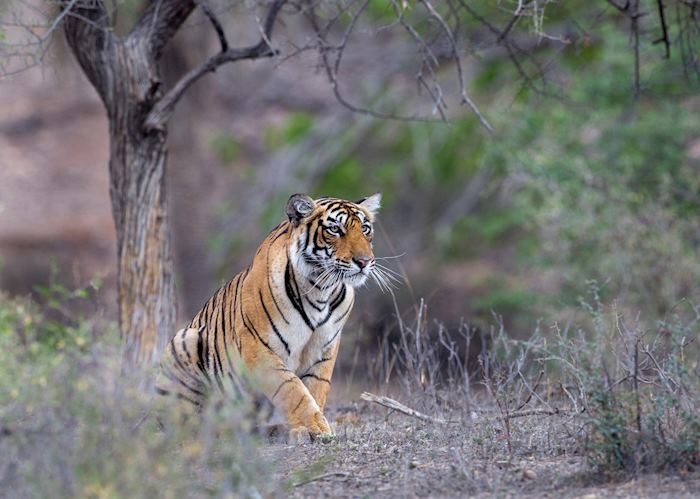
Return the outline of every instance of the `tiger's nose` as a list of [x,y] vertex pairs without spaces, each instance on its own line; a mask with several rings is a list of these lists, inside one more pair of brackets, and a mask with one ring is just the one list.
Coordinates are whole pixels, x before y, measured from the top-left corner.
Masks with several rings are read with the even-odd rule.
[[361,269],[363,269],[369,265],[373,260],[373,258],[368,256],[362,256],[358,257],[353,257],[353,260],[357,266]]

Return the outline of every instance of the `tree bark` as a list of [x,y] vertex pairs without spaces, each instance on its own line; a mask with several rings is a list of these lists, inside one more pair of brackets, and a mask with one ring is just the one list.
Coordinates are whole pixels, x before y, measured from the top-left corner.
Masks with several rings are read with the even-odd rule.
[[111,104],[108,108],[110,127],[110,191],[118,245],[118,281],[120,330],[125,344],[124,354],[126,365],[147,365],[157,361],[163,349],[175,331],[176,306],[165,181],[166,151],[166,127],[146,132],[143,124],[153,104],[159,96],[157,75],[153,66],[144,63],[147,59],[141,46],[122,43],[117,46],[117,77],[112,86]]

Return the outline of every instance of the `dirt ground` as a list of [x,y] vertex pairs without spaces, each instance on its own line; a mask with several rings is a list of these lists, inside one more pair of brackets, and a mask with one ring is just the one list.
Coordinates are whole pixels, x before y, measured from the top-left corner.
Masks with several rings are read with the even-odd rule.
[[271,444],[263,449],[263,457],[277,464],[277,478],[288,483],[288,495],[294,497],[575,497],[588,499],[614,497],[662,497],[675,498],[700,496],[700,474],[679,475],[645,474],[619,477],[598,475],[587,466],[583,458],[569,452],[573,442],[567,422],[560,417],[550,418],[537,417],[523,418],[513,429],[513,456],[509,457],[504,436],[499,424],[491,418],[469,418],[463,423],[441,425],[428,423],[363,402],[329,411],[330,418],[335,422],[337,437],[332,442],[301,445]]

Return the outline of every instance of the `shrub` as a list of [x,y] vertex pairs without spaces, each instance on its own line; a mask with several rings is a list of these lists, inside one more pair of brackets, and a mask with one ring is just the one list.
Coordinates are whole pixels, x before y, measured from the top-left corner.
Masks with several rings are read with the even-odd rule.
[[556,340],[549,343],[547,359],[559,365],[563,384],[571,387],[571,401],[579,414],[582,425],[580,441],[581,449],[593,466],[604,471],[630,471],[693,468],[700,463],[700,377],[698,373],[698,329],[700,325],[700,310],[687,302],[682,302],[664,319],[659,321],[652,330],[644,330],[640,320],[628,320],[615,304],[605,307],[594,292],[594,305],[585,305],[591,319],[589,331],[556,328]]
[[120,349],[115,327],[107,327],[100,333],[87,320],[74,322],[49,319],[50,312],[29,301],[12,299],[0,294],[0,401],[0,489],[19,497],[183,497],[213,495],[260,496],[273,491],[274,484],[264,478],[265,463],[256,456],[256,443],[243,407],[235,404],[214,404],[194,418],[182,404],[148,394],[143,376],[128,376],[120,371]]

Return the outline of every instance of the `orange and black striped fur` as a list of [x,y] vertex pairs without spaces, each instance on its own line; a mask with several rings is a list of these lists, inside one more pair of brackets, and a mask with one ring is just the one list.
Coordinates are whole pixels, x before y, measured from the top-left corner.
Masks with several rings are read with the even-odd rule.
[[355,203],[333,198],[314,199],[297,193],[289,199],[286,210],[288,219],[272,230],[259,248],[251,265],[218,290],[186,328],[178,331],[168,346],[162,362],[162,375],[157,388],[161,394],[171,393],[200,406],[212,389],[235,394],[253,386],[266,397],[285,418],[290,430],[290,441],[302,441],[322,435],[332,435],[332,430],[323,413],[329,390],[342,330],[354,304],[354,288],[363,284],[376,269],[372,247],[373,221],[382,197],[376,194]]

